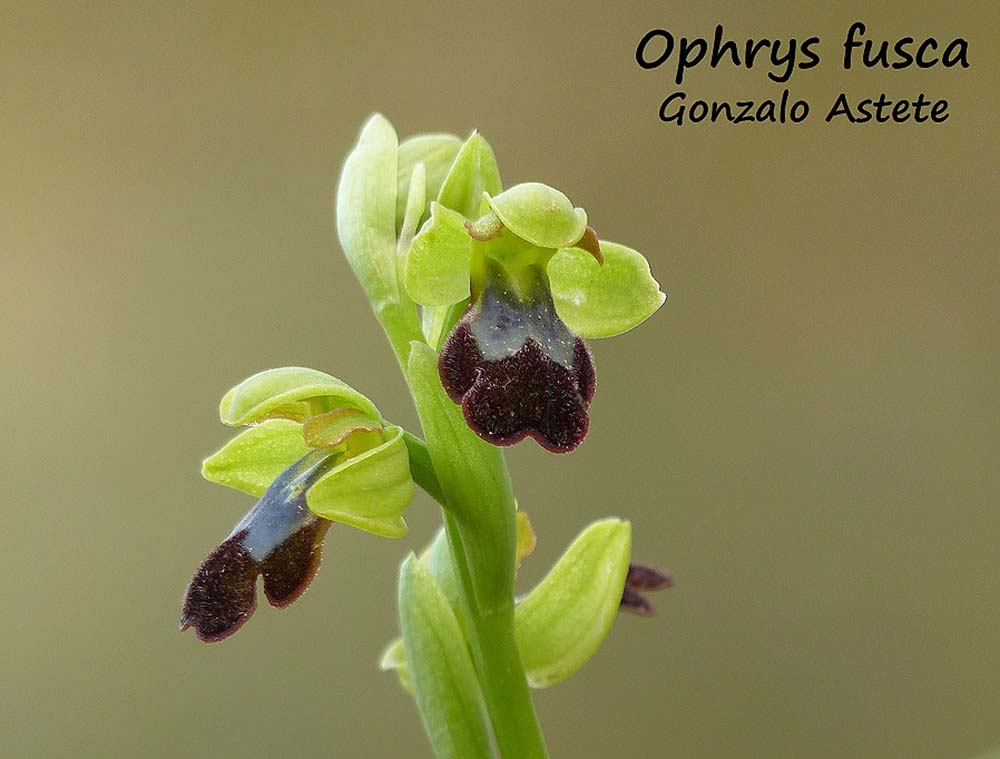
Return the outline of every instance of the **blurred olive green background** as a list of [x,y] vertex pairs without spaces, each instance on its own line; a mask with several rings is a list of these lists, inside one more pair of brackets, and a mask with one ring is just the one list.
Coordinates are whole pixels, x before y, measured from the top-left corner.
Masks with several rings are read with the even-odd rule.
[[[366,115],[381,109],[401,133],[482,130],[495,146],[507,182],[546,180],[588,209],[602,236],[642,249],[671,299],[655,318],[624,338],[593,344],[600,377],[589,439],[574,455],[555,457],[526,442],[509,454],[519,496],[541,539],[520,580],[530,588],[586,521],[612,513],[634,520],[636,557],[673,569],[681,585],[656,597],[656,619],[621,618],[599,655],[575,678],[536,697],[554,757],[961,758],[1000,743],[998,303],[997,13],[990,2],[838,5],[636,2],[612,4],[148,3],[5,3],[0,11],[0,320],[4,449],[0,658],[0,755],[7,757],[429,757],[414,707],[375,661],[396,630],[394,584],[400,557],[424,544],[439,517],[422,494],[410,509],[411,535],[394,543],[340,527],[329,533],[325,564],[309,594],[284,613],[264,606],[236,638],[210,647],[176,631],[181,592],[195,567],[252,503],[198,478],[199,460],[228,438],[216,417],[217,398],[240,378],[266,367],[297,363],[330,371],[368,393],[389,417],[415,424],[401,379],[336,244],[332,207],[338,169]],[[674,89],[670,70],[640,71],[633,58],[636,41],[652,27],[707,37],[720,21],[731,38],[821,36],[821,66],[794,74],[788,87],[814,109],[804,126],[661,125],[656,109]],[[969,37],[971,69],[843,72],[840,43],[851,21],[866,21],[870,37]],[[821,119],[841,89],[859,97],[948,97],[952,116],[944,125],[825,125]],[[684,80],[689,97],[741,99],[780,96],[765,68],[699,67]]]

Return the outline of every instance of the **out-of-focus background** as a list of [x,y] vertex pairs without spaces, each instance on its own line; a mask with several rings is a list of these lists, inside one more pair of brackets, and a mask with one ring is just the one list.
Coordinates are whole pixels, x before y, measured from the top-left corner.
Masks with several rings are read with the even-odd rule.
[[[571,456],[550,456],[528,441],[509,452],[518,494],[541,539],[520,580],[530,588],[588,520],[614,513],[634,520],[636,557],[673,569],[681,584],[656,598],[656,619],[621,618],[600,654],[575,678],[536,696],[554,757],[961,758],[1000,743],[998,298],[997,13],[989,2],[751,6],[713,2],[387,5],[380,3],[6,3],[0,11],[0,308],[4,493],[0,537],[0,754],[6,757],[429,757],[413,705],[375,661],[396,630],[394,584],[400,557],[425,543],[439,516],[422,494],[410,509],[411,535],[395,543],[340,527],[331,531],[321,575],[300,603],[282,613],[265,606],[235,638],[210,647],[176,631],[181,593],[193,570],[252,503],[198,478],[199,460],[228,439],[215,407],[227,387],[261,368],[297,363],[333,372],[373,397],[388,417],[415,424],[401,379],[336,243],[332,207],[338,169],[366,115],[383,110],[401,132],[482,130],[496,148],[506,182],[546,180],[586,208],[603,236],[643,250],[671,299],[658,315],[630,335],[593,345],[600,375],[589,440]],[[814,109],[803,126],[661,125],[658,104],[675,89],[670,70],[640,71],[633,58],[636,41],[650,28],[706,37],[720,21],[731,39],[821,36],[821,66],[795,73],[787,86]],[[869,39],[968,37],[971,69],[842,70],[840,44],[851,21],[866,21]],[[825,125],[821,119],[841,89],[856,97],[947,97],[952,115],[944,125]],[[684,78],[689,98],[757,99],[781,95],[766,71],[701,66]]]

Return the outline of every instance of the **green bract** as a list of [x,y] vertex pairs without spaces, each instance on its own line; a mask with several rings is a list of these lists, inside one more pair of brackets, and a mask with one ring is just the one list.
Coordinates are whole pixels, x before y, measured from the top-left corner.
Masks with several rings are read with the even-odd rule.
[[545,687],[562,681],[577,671],[594,655],[609,631],[618,609],[628,569],[631,544],[631,529],[629,523],[616,519],[606,519],[587,526],[549,573],[518,606],[515,613],[515,628],[525,670],[530,684],[535,687]]
[[376,419],[381,419],[379,412],[369,399],[338,379],[317,370],[300,367],[284,367],[264,371],[250,377],[226,393],[220,404],[220,420],[228,426],[241,426],[258,423],[271,418],[282,418],[302,421],[309,417],[346,406],[359,409]]
[[[596,652],[608,633],[618,611],[628,570],[631,545],[630,523],[615,519],[605,519],[589,525],[574,541],[546,577],[518,605],[515,612],[515,633],[529,685],[535,688],[543,688],[565,680],[580,669]],[[432,576],[455,613],[463,632],[465,628],[458,602],[458,586],[445,534],[440,531],[420,559]],[[394,670],[404,689],[411,690],[407,660],[398,638],[387,646],[380,661],[381,670]],[[534,548],[534,534],[527,519],[519,512],[518,526],[519,540],[517,563]]]
[[412,553],[402,564],[398,595],[402,631],[409,676],[420,713],[436,755],[440,759],[488,759],[493,756],[478,679],[460,628],[451,608],[426,567]]
[[374,115],[366,123],[360,133],[357,144],[348,157],[342,172],[337,193],[337,225],[342,249],[375,311],[391,307],[399,301],[396,261],[396,232],[398,177],[398,143],[396,134],[390,123],[380,115]]
[[514,568],[509,559],[516,554],[515,508],[511,481],[500,450],[476,437],[465,423],[460,409],[445,394],[438,374],[437,355],[427,345],[415,343],[411,346],[408,364],[412,392],[428,443],[433,466],[442,487],[455,502],[451,507],[451,516],[472,534],[492,535],[478,546],[484,560],[470,569],[478,594],[474,600],[481,611],[489,612],[508,603],[513,588]]

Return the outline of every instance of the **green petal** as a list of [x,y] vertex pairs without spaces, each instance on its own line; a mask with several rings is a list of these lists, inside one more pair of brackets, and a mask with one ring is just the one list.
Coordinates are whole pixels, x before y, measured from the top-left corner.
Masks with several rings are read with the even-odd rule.
[[209,481],[245,492],[256,497],[261,497],[280,473],[311,450],[303,440],[301,425],[293,421],[282,419],[273,419],[241,432],[218,451],[205,459],[202,465],[202,475]]
[[480,687],[468,649],[455,616],[427,568],[412,553],[402,564],[398,600],[405,653],[418,708],[437,759],[488,759],[493,756]]
[[331,449],[343,445],[349,436],[358,431],[374,432],[382,429],[382,425],[360,410],[351,408],[340,408],[326,413],[311,417],[302,425],[301,432],[306,444],[312,448],[326,448]]
[[556,248],[572,246],[582,238],[587,229],[587,213],[582,209],[573,207],[570,201],[562,192],[541,183],[523,183],[515,186],[494,197],[487,198],[490,207],[507,229],[533,245],[545,248]]
[[406,533],[407,527],[401,515],[410,503],[414,490],[402,428],[393,426],[386,429],[384,443],[343,461],[320,478],[307,492],[307,503],[312,512],[323,518],[350,525],[383,537],[400,537]]
[[342,248],[354,272],[375,310],[398,301],[398,286],[396,266],[396,219],[398,178],[396,133],[390,123],[377,113],[369,119],[361,130],[357,144],[346,160],[338,186],[336,213],[338,233]]
[[515,609],[515,624],[518,643],[529,684],[541,688],[560,682],[576,672],[593,656],[606,636],[617,613],[628,568],[631,545],[630,523],[616,519],[607,519],[591,524],[581,533],[549,573]]
[[459,152],[438,194],[438,202],[469,219],[479,218],[483,192],[493,195],[501,193],[502,185],[499,170],[493,150],[487,141],[477,132],[473,132]]
[[220,420],[230,427],[257,423],[268,418],[284,418],[302,421],[310,416],[346,406],[360,409],[372,418],[381,419],[378,410],[369,399],[338,379],[319,371],[301,367],[284,367],[264,371],[250,377],[226,393],[220,404]]
[[591,253],[575,248],[563,248],[551,259],[547,268],[552,294],[558,315],[574,333],[584,338],[600,338],[613,336],[630,330],[652,315],[664,302],[666,297],[651,274],[648,263],[642,255],[633,249],[601,240],[600,247],[604,257],[604,264],[600,266]]
[[462,144],[462,140],[453,134],[420,134],[408,138],[399,143],[397,163],[397,183],[396,228],[398,233],[401,229],[406,209],[406,204],[410,189],[411,178],[416,164],[423,163],[425,167],[425,196],[431,198],[436,198]]
[[406,263],[404,280],[407,292],[414,301],[426,306],[444,306],[459,302],[468,297],[470,292],[471,239],[464,225],[465,220],[462,215],[436,202],[431,203],[431,220],[412,241]]

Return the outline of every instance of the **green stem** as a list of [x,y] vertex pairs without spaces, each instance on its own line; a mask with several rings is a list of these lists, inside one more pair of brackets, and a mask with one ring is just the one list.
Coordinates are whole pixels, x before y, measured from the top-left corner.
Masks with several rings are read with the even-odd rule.
[[513,597],[508,605],[487,614],[482,613],[475,607],[475,593],[458,522],[447,510],[442,509],[444,524],[462,589],[464,605],[471,624],[469,634],[473,657],[501,756],[505,758],[548,759],[541,729],[527,684],[514,633],[514,610]]
[[[418,484],[442,504],[443,519],[461,591],[463,610],[468,618],[467,638],[502,759],[547,759],[547,753],[515,638],[513,597],[515,513],[505,460],[499,450],[483,443],[468,429],[455,405],[445,396],[436,375],[436,367],[424,367],[417,377],[406,374],[429,442],[425,444],[410,433],[404,436],[411,457],[411,469]],[[433,388],[418,385],[433,380]],[[477,587],[479,583],[490,583],[496,587]],[[498,561],[506,563],[503,567],[493,566]]]

